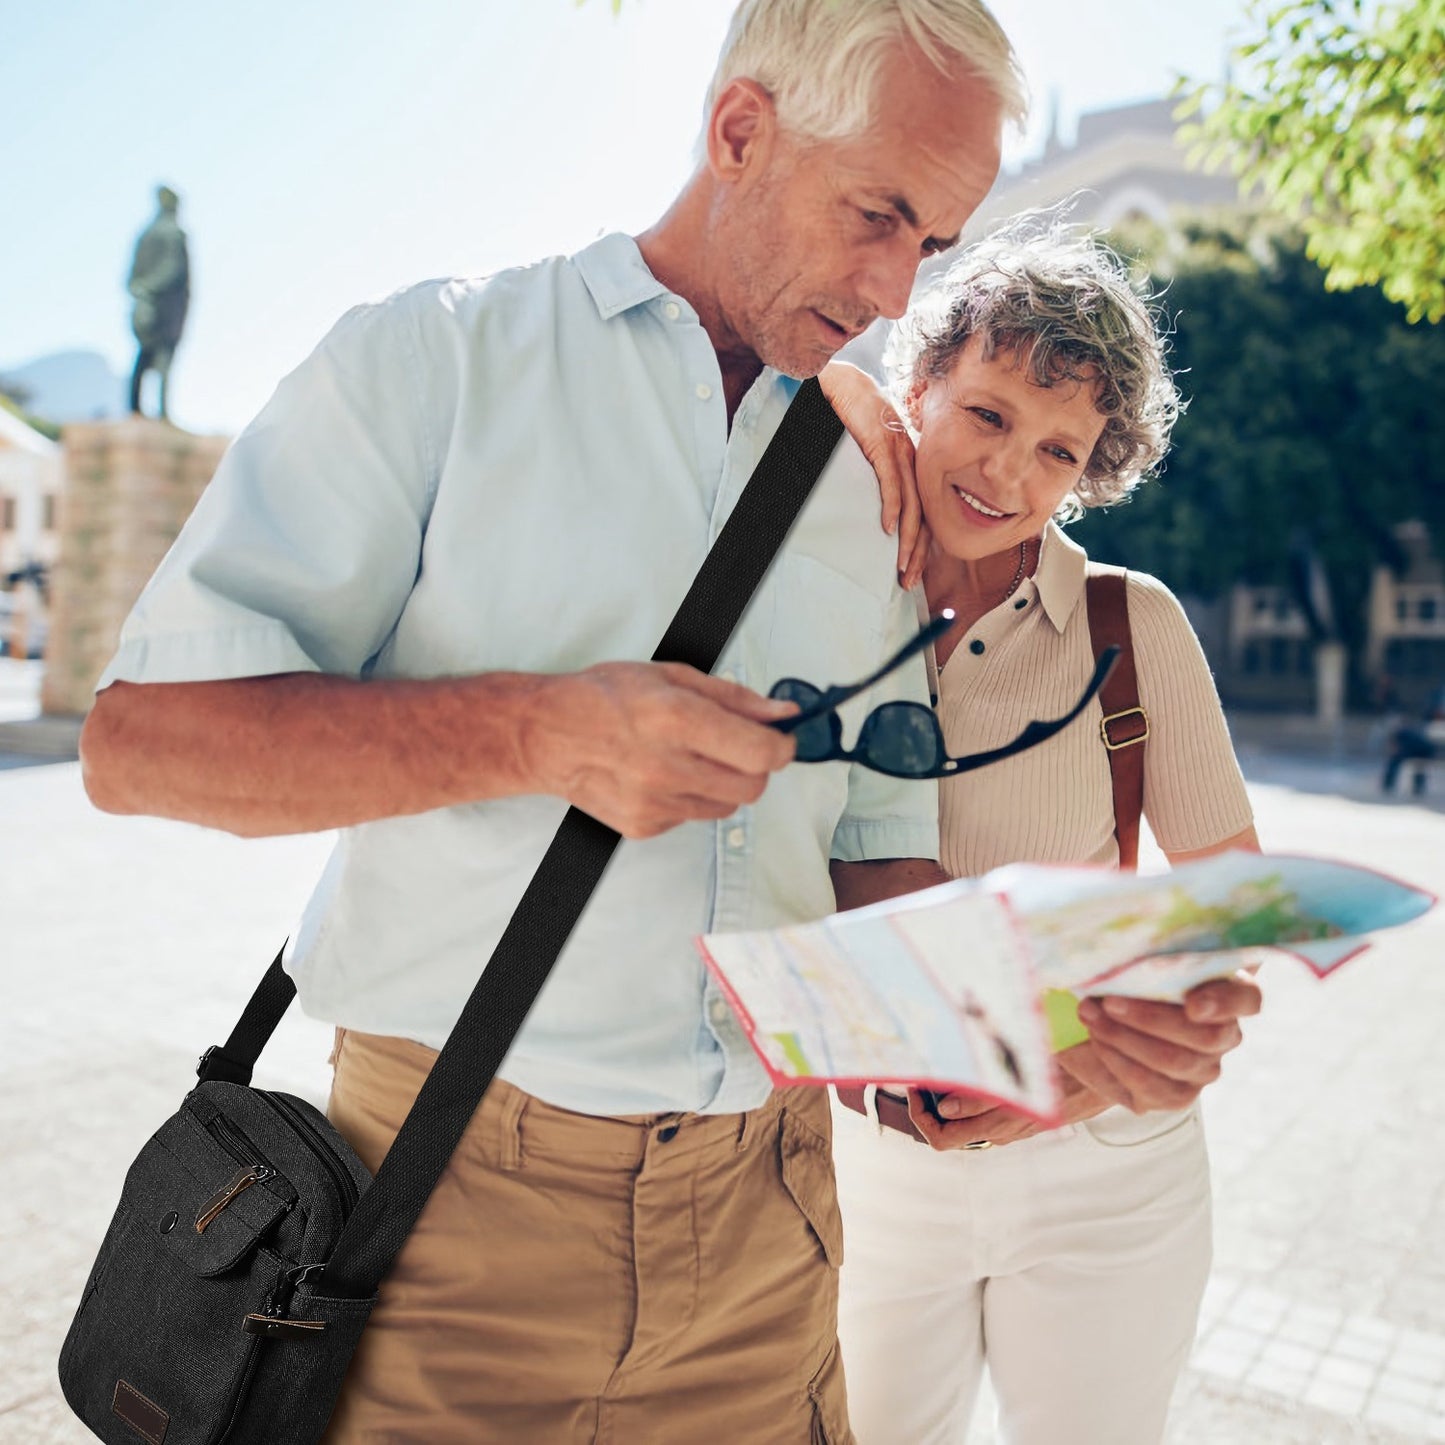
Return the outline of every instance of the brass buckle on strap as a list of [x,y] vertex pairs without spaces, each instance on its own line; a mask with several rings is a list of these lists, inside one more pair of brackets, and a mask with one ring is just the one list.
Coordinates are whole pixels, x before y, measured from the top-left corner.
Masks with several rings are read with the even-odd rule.
[[[1150,737],[1150,726],[1148,716],[1143,707],[1137,706],[1103,717],[1100,723],[1100,735],[1106,749],[1112,752],[1127,747],[1145,742]],[[1116,741],[1111,736],[1110,725],[1124,719],[1130,719],[1136,716],[1142,723],[1142,730],[1136,734],[1125,736]]]

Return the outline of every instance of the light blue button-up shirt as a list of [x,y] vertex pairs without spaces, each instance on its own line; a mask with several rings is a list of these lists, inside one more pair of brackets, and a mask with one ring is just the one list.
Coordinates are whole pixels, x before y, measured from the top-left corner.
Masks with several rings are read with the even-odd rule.
[[[581,252],[477,281],[429,282],[348,314],[234,443],[180,538],[135,607],[100,686],[318,671],[360,678],[420,678],[504,670],[560,674],[604,660],[649,658],[796,391],[796,382],[765,369],[728,423],[718,360],[693,308],[652,276],[632,239],[612,234]],[[828,858],[937,857],[936,789],[839,764],[788,766],[757,802],[721,822],[689,823],[653,840],[623,842],[501,1072],[510,1082],[559,1106],[596,1114],[746,1110],[764,1100],[770,1083],[692,946],[695,934],[813,919],[834,909]],[[290,964],[305,1012],[332,1023],[442,1045],[566,809],[556,798],[524,795],[383,820],[345,829],[307,909]],[[867,463],[845,437],[716,670],[763,693],[783,675],[827,685],[861,677],[916,630],[912,600],[895,586],[894,542],[880,531],[878,489]],[[848,737],[866,708],[890,696],[927,701],[921,660],[843,710]]]

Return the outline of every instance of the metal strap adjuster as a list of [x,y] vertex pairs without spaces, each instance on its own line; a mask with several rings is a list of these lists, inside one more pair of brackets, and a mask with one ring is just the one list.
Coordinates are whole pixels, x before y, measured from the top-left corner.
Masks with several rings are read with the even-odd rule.
[[[1100,736],[1106,748],[1111,752],[1146,741],[1150,735],[1149,717],[1142,707],[1136,706],[1105,716],[1100,723]],[[1124,735],[1116,737],[1111,731],[1111,725],[1126,719],[1135,719],[1139,722],[1127,724]]]

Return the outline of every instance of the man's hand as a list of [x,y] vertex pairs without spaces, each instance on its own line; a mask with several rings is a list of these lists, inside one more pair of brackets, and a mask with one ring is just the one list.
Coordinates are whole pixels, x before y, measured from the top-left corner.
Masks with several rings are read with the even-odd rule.
[[1058,1081],[1061,1098],[1060,1116],[1054,1125],[1045,1124],[969,1092],[945,1094],[938,1097],[938,1113],[945,1116],[943,1122],[928,1110],[918,1090],[908,1090],[909,1116],[934,1150],[955,1149],[986,1142],[994,1146],[1004,1145],[1097,1115],[1113,1103],[1076,1079],[1072,1074],[1060,1069]]
[[882,501],[882,526],[889,535],[899,530],[898,570],[903,587],[913,587],[921,577],[929,545],[929,533],[923,518],[914,471],[914,446],[899,415],[869,375],[847,362],[831,361],[819,375],[819,383],[827,399],[871,465],[878,480]]
[[1239,1020],[1258,1013],[1263,999],[1258,982],[1246,972],[1196,986],[1180,1005],[1116,997],[1083,1000],[1078,1015],[1090,1031],[1090,1041],[1058,1055],[1058,1062],[1079,1082],[1109,1101],[1125,1105],[1135,1113],[1186,1107],[1221,1073],[1221,1058],[1243,1040]]
[[771,774],[791,762],[796,749],[792,737],[765,725],[796,713],[796,705],[772,701],[742,686],[672,663],[606,663],[550,680],[520,731],[524,771],[537,779],[536,791],[559,795],[629,838],[649,838],[689,820],[724,818],[760,797]]

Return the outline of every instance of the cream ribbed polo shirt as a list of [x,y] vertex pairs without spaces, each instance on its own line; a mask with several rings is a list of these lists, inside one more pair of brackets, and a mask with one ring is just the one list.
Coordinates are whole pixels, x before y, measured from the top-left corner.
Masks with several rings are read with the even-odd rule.
[[[940,674],[929,667],[941,722],[952,755],[994,748],[1013,738],[1032,718],[1047,719],[1068,711],[1094,669],[1085,598],[1086,553],[1051,523],[1044,535],[1038,566],[1012,596],[981,618],[957,644]],[[1192,851],[1218,843],[1250,827],[1253,816],[1208,664],[1180,604],[1160,581],[1131,570],[1127,592],[1141,703],[1150,720],[1150,737],[1145,747],[1144,812],[1155,838],[1165,851]],[[1108,757],[1100,737],[1101,706],[1096,698],[1073,724],[1031,751],[940,784],[940,862],[952,876],[973,876],[1015,861],[1118,864]]]

